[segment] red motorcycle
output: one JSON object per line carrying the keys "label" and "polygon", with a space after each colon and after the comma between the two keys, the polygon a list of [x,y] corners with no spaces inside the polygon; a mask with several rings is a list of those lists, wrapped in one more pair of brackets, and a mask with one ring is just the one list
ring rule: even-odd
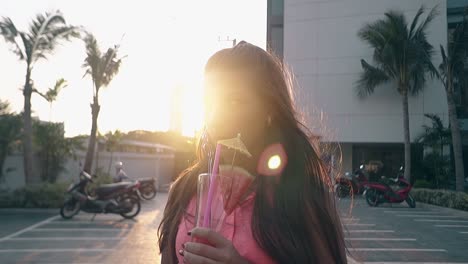
{"label": "red motorcycle", "polygon": [[357,194],[361,194],[364,192],[365,188],[368,183],[368,179],[364,172],[364,165],[360,165],[360,168],[354,172],[355,173],[351,175],[348,171],[344,176],[340,176],[335,179],[335,192],[338,197],[341,198],[345,197],[349,195]]}
{"label": "red motorcycle", "polygon": [[416,208],[416,203],[414,199],[410,193],[412,186],[403,176],[402,172],[404,167],[400,167],[400,172],[395,179],[391,178],[386,178],[382,175],[382,181],[377,183],[378,182],[372,182],[368,183],[364,192],[365,199],[370,206],[375,207],[382,203],[401,203],[404,201],[412,208]]}

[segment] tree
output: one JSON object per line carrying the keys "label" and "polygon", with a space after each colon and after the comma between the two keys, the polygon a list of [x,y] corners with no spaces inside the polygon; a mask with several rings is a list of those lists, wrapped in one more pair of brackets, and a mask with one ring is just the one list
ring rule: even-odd
{"label": "tree", "polygon": [[443,155],[444,146],[445,146],[451,143],[451,133],[450,129],[445,127],[442,121],[438,115],[432,114],[425,114],[425,117],[431,119],[431,126],[423,125],[424,132],[417,137],[415,141],[421,143],[426,146],[428,146],[432,148],[434,152],[438,152]]}
{"label": "tree", "polygon": [[358,32],[358,36],[365,42],[369,44],[373,50],[373,60],[376,65],[372,65],[361,58],[361,65],[363,70],[356,84],[358,94],[361,98],[365,98],[373,93],[376,87],[386,83],[393,83],[394,87],[401,97],[403,110],[404,145],[405,157],[405,170],[404,174],[406,179],[410,180],[411,164],[411,151],[410,140],[408,95],[416,95],[423,89],[426,82],[426,73],[430,73],[432,77],[437,74],[437,70],[432,64],[431,59],[434,52],[433,47],[427,40],[427,29],[432,20],[437,16],[437,7],[433,8],[421,23],[420,18],[425,10],[423,5],[418,11],[409,26],[403,13],[398,11],[390,11],[385,14],[385,18],[367,24]]}
{"label": "tree", "polygon": [[21,118],[20,116],[9,111],[9,106],[8,102],[0,100],[0,179],[3,175],[3,170],[4,162],[14,147],[15,143],[19,143],[21,132]]}
{"label": "tree", "polygon": [[458,120],[454,98],[455,89],[456,85],[466,83],[468,73],[466,69],[466,63],[468,47],[468,22],[466,17],[468,13],[466,10],[462,23],[458,24],[454,31],[449,37],[447,53],[442,45],[440,47],[442,58],[442,62],[439,67],[439,77],[442,82],[446,92],[448,107],[448,112],[451,130],[454,157],[456,180],[456,191],[464,191],[464,169],[462,144],[460,130],[460,125]]}
{"label": "tree", "polygon": [[122,139],[123,135],[119,130],[116,130],[114,133],[110,132],[109,132],[105,135],[106,141],[106,147],[107,151],[111,153],[110,161],[109,164],[107,172],[110,176],[110,172],[113,160],[113,155],[119,146]]}
{"label": "tree", "polygon": [[102,87],[108,86],[114,77],[119,71],[122,60],[122,58],[118,58],[118,52],[119,46],[115,45],[113,48],[109,48],[106,52],[102,54],[95,38],[92,34],[88,34],[84,41],[85,41],[87,55],[83,66],[86,70],[85,75],[89,75],[91,77],[93,85],[93,101],[91,105],[92,120],[92,124],[88,147],[85,161],[84,170],[90,173],[92,166],[95,149],[97,132],[97,122],[100,109],[99,100],[99,92]]}
{"label": "tree", "polygon": [[[58,95],[62,89],[68,86],[68,85],[65,79],[61,78],[57,80],[54,86],[54,87],[48,89],[46,93],[42,93],[37,90],[37,89],[33,87],[33,92],[34,92],[38,94],[46,100],[50,105],[50,112],[52,109],[52,103],[57,99]],[[50,117],[49,120],[50,122]]]}
{"label": "tree", "polygon": [[425,114],[425,116],[431,120],[431,126],[423,125],[424,131],[417,137],[416,142],[422,143],[424,146],[429,147],[432,151],[424,156],[423,162],[423,166],[426,174],[430,175],[430,178],[434,179],[436,188],[448,187],[448,183],[450,172],[452,171],[452,167],[450,163],[450,159],[444,154],[444,146],[451,144],[451,133],[450,128],[445,127],[439,116],[432,114]]}
{"label": "tree", "polygon": [[42,181],[46,181],[51,183],[55,182],[59,174],[64,168],[64,164],[67,158],[72,157],[74,148],[79,148],[80,142],[76,140],[65,138],[64,123],[55,123],[38,121],[33,124],[34,130],[34,142],[39,152],[41,168],[41,177]]}
{"label": "tree", "polygon": [[31,96],[33,92],[32,72],[36,62],[42,60],[46,60],[53,52],[61,41],[70,39],[79,36],[79,29],[73,26],[67,25],[63,15],[58,11],[51,13],[39,14],[33,19],[28,31],[18,31],[16,27],[10,18],[5,17],[0,22],[0,33],[4,38],[6,42],[12,44],[12,51],[18,56],[19,60],[25,62],[26,70],[25,81],[23,89],[24,102],[23,119],[23,127],[24,133],[23,144],[24,166],[24,172],[27,184],[33,181],[33,171],[32,163],[33,159],[32,140],[31,100]]}

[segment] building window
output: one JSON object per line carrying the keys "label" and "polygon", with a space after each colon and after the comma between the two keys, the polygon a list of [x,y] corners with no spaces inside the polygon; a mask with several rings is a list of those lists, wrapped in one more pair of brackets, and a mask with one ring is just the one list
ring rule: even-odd
{"label": "building window", "polygon": [[280,58],[282,58],[283,52],[283,38],[284,40],[283,33],[283,27],[281,26],[275,26],[271,28],[271,38],[270,47],[273,52]]}
{"label": "building window", "polygon": [[284,0],[271,0],[271,10],[272,16],[283,16],[284,12]]}
{"label": "building window", "polygon": [[283,59],[283,51],[284,49],[283,44],[284,34],[283,30],[284,20],[284,0],[268,0],[267,25],[267,50],[270,52],[275,54],[278,58]]}

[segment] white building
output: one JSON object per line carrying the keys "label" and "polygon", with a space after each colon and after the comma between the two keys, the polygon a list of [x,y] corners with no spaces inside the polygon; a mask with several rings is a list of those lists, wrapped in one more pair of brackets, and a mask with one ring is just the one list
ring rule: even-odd
{"label": "white building", "polygon": [[[325,141],[340,143],[343,158],[342,167],[343,171],[350,171],[357,168],[361,162],[367,163],[373,160],[380,161],[385,165],[386,173],[392,173],[404,163],[402,99],[393,87],[378,87],[372,95],[363,100],[358,98],[354,85],[362,69],[360,60],[364,59],[372,64],[372,49],[364,42],[358,38],[357,32],[366,23],[383,18],[385,12],[392,9],[403,11],[410,22],[422,4],[429,9],[437,5],[440,13],[430,25],[427,38],[436,50],[433,60],[434,65],[440,65],[441,59],[438,46],[447,44],[447,0],[283,0],[268,0],[267,38],[270,50],[276,53],[293,70],[297,83],[295,92],[296,104],[304,115],[305,122],[312,130],[319,133]],[[439,80],[429,80],[423,92],[417,96],[409,98],[410,130],[412,140],[423,131],[422,125],[429,125],[429,120],[423,116],[427,113],[436,114],[448,125],[447,103],[444,89]],[[449,1],[449,5],[468,5],[465,0]]]}
{"label": "white building", "polygon": [[[159,187],[163,187],[171,182],[174,175],[175,159],[175,149],[171,147],[160,144],[156,144],[132,140],[122,140],[115,152],[110,152],[106,148],[105,141],[99,141],[94,155],[93,166],[91,173],[100,175],[109,173],[111,177],[116,175],[114,164],[118,161],[122,162],[124,166],[124,170],[128,176],[134,179],[154,178]],[[17,152],[7,157],[4,166],[5,170],[4,175],[0,180],[0,189],[9,189],[13,190],[25,186],[25,180],[23,166],[23,158],[21,153]],[[76,181],[83,166],[87,150],[76,150],[73,157],[68,158],[63,165],[64,169],[58,174],[57,182],[65,182]],[[35,171],[40,171],[40,163],[35,154]],[[88,139],[84,139],[83,146],[88,146]]]}

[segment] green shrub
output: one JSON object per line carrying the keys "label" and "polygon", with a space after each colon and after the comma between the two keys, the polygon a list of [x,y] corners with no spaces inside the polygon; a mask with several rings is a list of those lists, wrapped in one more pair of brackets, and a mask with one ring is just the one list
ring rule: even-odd
{"label": "green shrub", "polygon": [[90,191],[90,194],[93,195],[93,190],[95,190],[95,188],[103,184],[106,184],[113,183],[113,179],[109,174],[98,171],[96,175],[97,176],[93,176],[93,183],[89,183],[87,187],[87,190]]}
{"label": "green shrub", "polygon": [[413,189],[411,192],[416,201],[420,201],[421,202],[435,205],[445,207],[462,210],[468,211],[468,194],[463,192],[459,192],[446,190],[419,189]]}
{"label": "green shrub", "polygon": [[433,188],[433,184],[426,180],[423,180],[419,179],[415,181],[413,185],[413,188]]}
{"label": "green shrub", "polygon": [[9,191],[2,192],[2,195],[0,195],[0,207],[7,208],[57,208],[61,206],[64,200],[64,195],[69,183],[60,182],[62,183],[53,183],[55,184],[46,183],[35,185],[27,186],[18,189],[14,191]]}

